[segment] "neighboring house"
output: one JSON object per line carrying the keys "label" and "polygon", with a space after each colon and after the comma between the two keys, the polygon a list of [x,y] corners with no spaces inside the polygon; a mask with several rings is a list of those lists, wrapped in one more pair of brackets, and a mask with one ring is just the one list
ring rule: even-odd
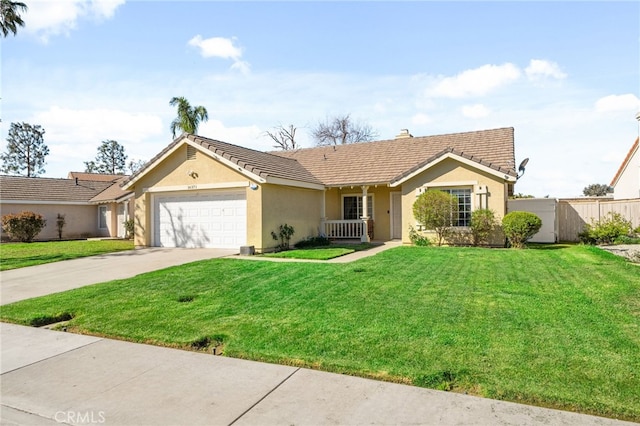
{"label": "neighboring house", "polygon": [[[271,236],[284,223],[296,229],[291,243],[320,234],[333,238],[351,238],[384,240],[399,239],[410,244],[409,229],[417,225],[412,212],[413,203],[419,194],[431,188],[448,191],[458,198],[461,214],[454,224],[463,229],[468,227],[471,211],[478,208],[492,208],[500,220],[506,211],[506,203],[516,181],[513,128],[499,129],[414,138],[406,130],[393,140],[273,152],[262,152],[191,134],[181,135],[125,182],[122,189],[135,192],[135,246],[202,247],[240,248],[249,244],[259,252],[272,250],[278,244]],[[501,239],[492,242],[502,246]]]}
{"label": "neighboring house", "polygon": [[637,138],[620,166],[610,185],[614,188],[614,199],[636,199],[640,198],[640,155],[639,142],[640,138]]}
{"label": "neighboring house", "polygon": [[[43,215],[46,221],[46,227],[36,236],[36,240],[47,240],[58,239],[58,230],[56,224],[58,213],[66,218],[62,234],[63,239],[95,237],[125,237],[124,221],[131,217],[133,212],[133,193],[121,189],[120,184],[128,177],[121,175],[107,175],[71,172],[68,179],[41,178],[12,176],[0,176],[0,214],[19,213],[23,211],[30,211]],[[6,239],[4,231],[1,238]]]}

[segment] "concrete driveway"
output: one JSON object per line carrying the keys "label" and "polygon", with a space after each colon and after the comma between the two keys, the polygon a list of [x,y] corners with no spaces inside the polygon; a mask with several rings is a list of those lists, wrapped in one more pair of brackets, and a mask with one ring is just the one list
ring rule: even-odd
{"label": "concrete driveway", "polygon": [[236,254],[237,250],[225,249],[191,249],[169,248],[146,248],[99,255],[0,272],[0,304],[5,304],[107,281],[132,277],[142,273],[205,259],[224,257]]}

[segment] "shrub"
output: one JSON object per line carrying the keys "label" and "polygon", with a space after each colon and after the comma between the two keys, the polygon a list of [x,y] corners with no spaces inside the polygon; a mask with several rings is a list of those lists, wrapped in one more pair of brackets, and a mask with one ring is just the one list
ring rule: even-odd
{"label": "shrub", "polygon": [[512,247],[517,248],[523,248],[528,240],[539,231],[542,225],[541,219],[536,215],[534,213],[521,211],[514,211],[505,215],[502,221],[502,225],[504,233]]}
{"label": "shrub", "polygon": [[409,232],[409,238],[413,245],[418,246],[427,246],[431,245],[431,241],[425,236],[420,233],[414,228],[410,225]]}
{"label": "shrub", "polygon": [[448,232],[446,237],[446,241],[448,245],[457,246],[467,246],[472,245],[472,238],[473,238],[471,233],[468,229],[464,228],[454,228]]}
{"label": "shrub", "polygon": [[472,212],[471,216],[470,227],[472,238],[472,243],[475,247],[481,244],[488,244],[489,237],[497,225],[494,211],[489,209],[479,209]]}
{"label": "shrub", "polygon": [[458,201],[456,197],[448,193],[437,190],[429,190],[419,195],[413,205],[413,213],[416,221],[427,229],[432,230],[436,233],[438,246],[440,246],[452,227],[452,218],[458,217]]}
{"label": "shrub", "polygon": [[280,225],[278,229],[277,235],[273,230],[271,233],[273,239],[277,241],[280,240],[279,248],[283,250],[288,250],[290,247],[290,242],[291,236],[295,233],[293,226],[290,226],[285,223],[284,225]]}
{"label": "shrub", "polygon": [[624,236],[620,236],[615,239],[614,244],[640,244],[640,238],[627,236],[628,235],[622,235]]}
{"label": "shrub", "polygon": [[600,221],[595,221],[592,219],[590,224],[586,224],[582,233],[579,234],[581,241],[588,244],[611,244],[621,237],[631,236],[632,232],[632,226],[630,221],[626,219],[619,213],[609,212],[605,217],[600,219]]}
{"label": "shrub", "polygon": [[59,240],[63,239],[62,238],[62,235],[63,229],[66,223],[65,219],[65,215],[61,215],[59,212],[57,215],[56,224],[58,235]]}
{"label": "shrub", "polygon": [[124,238],[129,239],[133,238],[134,234],[135,227],[135,223],[133,218],[124,221],[123,223],[125,230],[126,234]]}
{"label": "shrub", "polygon": [[38,233],[43,229],[46,224],[46,221],[42,215],[28,211],[24,211],[19,214],[11,214],[3,215],[1,219],[3,229],[8,234],[10,238],[23,242],[31,242]]}
{"label": "shrub", "polygon": [[307,248],[327,246],[331,244],[331,241],[327,237],[321,236],[311,237],[296,243],[295,247],[299,249],[302,248]]}

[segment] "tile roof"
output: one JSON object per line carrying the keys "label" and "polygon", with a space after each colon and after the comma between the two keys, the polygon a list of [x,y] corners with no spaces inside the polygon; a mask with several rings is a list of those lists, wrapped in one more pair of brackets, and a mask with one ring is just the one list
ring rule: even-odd
{"label": "tile roof", "polygon": [[109,182],[114,182],[119,179],[125,175],[119,174],[101,174],[97,173],[77,172],[68,172],[68,179],[73,179],[78,178],[79,180]]}
{"label": "tile roof", "polygon": [[509,175],[515,177],[514,128],[501,128],[488,130],[421,137],[406,138],[354,144],[301,149],[293,151],[278,151],[271,154],[296,160],[327,186],[388,183],[398,180],[443,155],[450,152]]}
{"label": "tile roof", "polygon": [[625,158],[618,169],[615,175],[610,184],[612,186],[616,185],[618,180],[622,174],[632,157],[634,152],[639,148],[640,142],[640,136],[635,141],[631,148],[628,152]]}
{"label": "tile roof", "polygon": [[225,159],[262,178],[267,179],[271,177],[323,185],[312,173],[299,164],[296,160],[223,142],[208,138],[191,134],[183,134],[153,158],[141,169],[123,183],[128,183],[142,174],[157,161],[186,139]]}
{"label": "tile roof", "polygon": [[288,151],[263,152],[191,134],[183,134],[147,163],[147,165],[129,178],[123,184],[133,181],[169,152],[186,139],[264,179],[271,177],[330,186],[389,183],[398,180],[449,152],[516,178],[514,144],[514,129],[510,127],[488,130],[420,137],[411,137],[373,142],[310,148]]}
{"label": "tile roof", "polygon": [[90,200],[90,201],[94,203],[98,203],[117,202],[123,199],[133,195],[133,191],[126,191],[122,189],[121,184],[129,177],[121,175],[115,182],[97,195]]}
{"label": "tile roof", "polygon": [[78,180],[77,185],[75,179],[62,179],[12,176],[0,175],[0,199],[5,202],[11,200],[24,201],[62,202],[85,203],[89,203],[93,197],[114,184],[110,181],[106,182]]}

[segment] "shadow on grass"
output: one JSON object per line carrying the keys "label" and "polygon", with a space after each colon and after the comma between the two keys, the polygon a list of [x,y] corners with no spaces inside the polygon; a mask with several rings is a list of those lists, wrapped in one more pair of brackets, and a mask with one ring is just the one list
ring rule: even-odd
{"label": "shadow on grass", "polygon": [[571,248],[571,247],[576,245],[577,244],[565,243],[542,244],[540,243],[529,243],[531,244],[527,244],[527,249],[540,250],[561,250]]}

